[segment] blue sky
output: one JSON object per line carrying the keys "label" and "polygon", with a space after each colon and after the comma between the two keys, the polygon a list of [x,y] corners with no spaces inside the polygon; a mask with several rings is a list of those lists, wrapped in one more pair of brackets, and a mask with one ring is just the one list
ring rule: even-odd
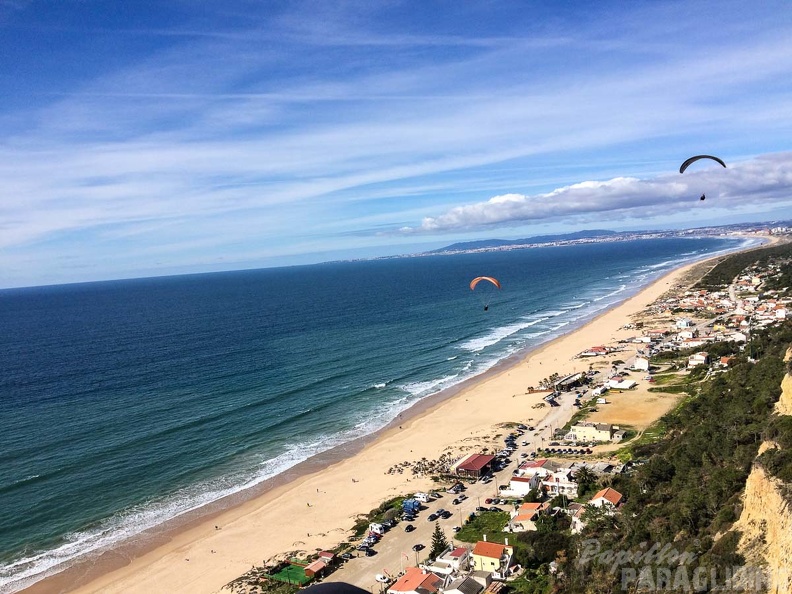
{"label": "blue sky", "polygon": [[[691,226],[792,217],[792,9],[788,2],[400,2],[396,1],[312,2],[174,0],[145,2],[0,0],[0,287],[6,287],[281,265],[411,252],[469,239],[518,237],[591,228],[629,229]],[[720,155],[730,167],[696,165],[680,176],[680,161],[698,152]]]}

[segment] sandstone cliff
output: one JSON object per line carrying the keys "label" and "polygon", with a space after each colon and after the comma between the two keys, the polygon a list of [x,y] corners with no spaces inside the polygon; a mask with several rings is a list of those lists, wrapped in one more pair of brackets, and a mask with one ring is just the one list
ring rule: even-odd
{"label": "sandstone cliff", "polygon": [[[755,464],[747,480],[743,501],[743,512],[733,528],[742,533],[738,551],[746,558],[746,566],[761,566],[765,568],[769,582],[766,590],[771,593],[792,593],[792,508],[784,497],[784,486],[779,480],[769,476],[761,466]],[[777,414],[792,415],[792,376],[786,375],[782,383],[782,393],[775,408]],[[772,442],[764,442],[759,450],[759,455],[769,447],[776,447]],[[790,357],[789,350],[786,359]]]}

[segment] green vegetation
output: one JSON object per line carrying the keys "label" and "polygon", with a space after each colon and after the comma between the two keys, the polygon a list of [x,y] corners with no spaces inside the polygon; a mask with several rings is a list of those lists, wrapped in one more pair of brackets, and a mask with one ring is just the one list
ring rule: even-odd
{"label": "green vegetation", "polygon": [[[731,283],[734,279],[749,267],[754,265],[765,266],[770,263],[792,258],[792,243],[788,243],[770,247],[760,248],[727,256],[711,270],[697,283],[696,287],[709,289],[722,287]],[[791,270],[787,267],[785,274],[790,274]]]}
{"label": "green vegetation", "polygon": [[504,543],[509,534],[503,531],[509,519],[509,514],[505,512],[484,512],[477,515],[464,525],[460,531],[456,534],[456,539],[464,542],[474,543],[482,540],[485,534],[490,542],[495,542]]}
{"label": "green vegetation", "polygon": [[[520,594],[560,592],[602,593],[620,591],[621,568],[642,569],[645,560],[621,562],[618,571],[611,571],[612,561],[595,556],[581,557],[587,542],[594,538],[602,551],[640,551],[643,543],[672,547],[677,554],[687,553],[691,560],[688,569],[732,567],[743,563],[736,551],[740,535],[730,528],[740,514],[740,495],[762,440],[773,439],[779,446],[764,453],[759,460],[772,474],[792,483],[792,417],[773,417],[773,407],[780,394],[780,384],[787,367],[781,359],[792,340],[792,324],[788,324],[754,333],[754,353],[762,353],[754,363],[743,353],[737,354],[729,369],[705,381],[680,378],[680,384],[662,387],[690,393],[675,408],[617,453],[621,460],[635,460],[632,473],[610,476],[607,484],[624,495],[626,500],[619,514],[611,516],[596,508],[586,508],[587,526],[580,535],[571,535],[566,529],[569,521],[563,514],[538,521],[536,531],[511,536],[518,562],[528,569],[525,576],[509,585]],[[556,561],[559,571],[555,576],[548,571],[548,562]],[[603,487],[596,482],[587,489]]]}
{"label": "green vegetation", "polygon": [[358,516],[352,530],[355,537],[360,537],[364,535],[368,532],[368,527],[371,522],[381,522],[388,519],[393,519],[399,517],[402,508],[402,504],[406,497],[402,496],[398,496],[390,499],[384,502],[367,514]]}
{"label": "green vegetation", "polygon": [[[770,475],[787,483],[792,483],[792,416],[784,415],[778,415],[773,418],[765,433],[766,439],[774,442],[775,446],[767,450],[759,457],[758,461]],[[787,498],[792,504],[792,497]]]}
{"label": "green vegetation", "polygon": [[440,526],[439,522],[435,522],[435,528],[432,537],[432,545],[429,554],[429,558],[437,558],[449,545],[448,539],[446,537],[444,532]]}
{"label": "green vegetation", "polygon": [[287,564],[275,573],[268,575],[269,578],[276,581],[283,582],[294,585],[305,585],[313,579],[306,575],[303,567],[297,565]]}

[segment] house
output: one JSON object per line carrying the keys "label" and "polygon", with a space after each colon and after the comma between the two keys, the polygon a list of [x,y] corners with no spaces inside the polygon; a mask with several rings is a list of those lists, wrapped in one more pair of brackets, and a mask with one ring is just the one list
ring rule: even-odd
{"label": "house", "polygon": [[607,442],[611,440],[612,434],[612,425],[603,423],[581,422],[572,426],[570,432],[575,435],[575,440],[582,441]]}
{"label": "house", "polygon": [[547,492],[551,496],[562,494],[575,496],[578,490],[578,486],[571,468],[567,467],[548,474],[542,479],[542,486]]}
{"label": "house", "polygon": [[503,544],[491,542],[487,542],[485,535],[485,540],[477,542],[472,552],[472,561],[474,571],[487,571],[491,573],[494,579],[504,579],[509,575],[513,557],[513,548],[508,545],[508,540]]}
{"label": "house", "polygon": [[562,464],[546,459],[543,458],[539,459],[527,461],[520,465],[518,469],[519,476],[526,477],[532,477],[536,475],[543,477],[552,472],[559,470],[563,467]]}
{"label": "house", "polygon": [[491,572],[485,571],[471,571],[469,577],[478,583],[489,592],[491,587],[496,586],[497,582],[493,584]]}
{"label": "house", "polygon": [[508,524],[508,528],[513,532],[517,532],[532,531],[537,529],[535,523],[539,516],[548,513],[550,506],[548,502],[540,503],[524,503],[516,510],[511,514],[511,518]]}
{"label": "house", "polygon": [[580,503],[570,503],[565,512],[570,516],[571,520],[570,529],[573,535],[581,532],[585,525],[583,518],[585,511],[585,506]]}
{"label": "house", "polygon": [[608,379],[607,386],[611,389],[628,390],[634,388],[637,384],[637,382],[633,380],[615,379]]}
{"label": "house", "polygon": [[314,561],[303,568],[304,573],[308,577],[320,577],[327,571],[328,563],[323,559],[321,558]]}
{"label": "house", "polygon": [[699,352],[692,355],[688,358],[688,362],[687,366],[688,370],[701,365],[707,365],[709,362],[709,356],[707,352]]}
{"label": "house", "polygon": [[614,489],[608,487],[601,490],[595,494],[589,503],[591,505],[602,508],[609,508],[614,511],[622,502],[623,498],[622,494]]}
{"label": "house", "polygon": [[431,572],[417,567],[406,567],[404,575],[400,578],[387,589],[388,594],[436,594],[443,584],[444,579]]}
{"label": "house", "polygon": [[463,576],[455,579],[444,589],[444,594],[479,594],[484,590],[485,586],[478,582],[477,580],[470,576]]}
{"label": "house", "polygon": [[449,563],[457,571],[466,570],[468,567],[470,559],[470,553],[468,549],[464,547],[457,547],[441,555],[440,559]]}
{"label": "house", "polygon": [[508,489],[509,495],[523,498],[533,489],[538,488],[541,482],[541,477],[535,474],[528,476],[513,476],[510,480]]}
{"label": "house", "polygon": [[724,356],[720,358],[719,362],[719,366],[726,368],[735,359],[733,356]]}
{"label": "house", "polygon": [[743,332],[734,332],[724,336],[725,340],[735,342],[747,342],[747,334]]}
{"label": "house", "polygon": [[634,370],[648,372],[650,368],[649,358],[644,357],[636,356],[632,367]]}
{"label": "house", "polygon": [[694,322],[688,318],[681,318],[676,320],[676,327],[677,329],[681,329],[695,326]]}
{"label": "house", "polygon": [[465,572],[469,567],[469,559],[470,555],[468,549],[463,547],[453,548],[449,546],[442,554],[429,565],[423,566],[434,574],[441,576],[452,576],[464,570]]}
{"label": "house", "polygon": [[451,472],[459,476],[479,478],[492,472],[492,465],[496,456],[480,454],[472,454],[460,460],[451,467]]}

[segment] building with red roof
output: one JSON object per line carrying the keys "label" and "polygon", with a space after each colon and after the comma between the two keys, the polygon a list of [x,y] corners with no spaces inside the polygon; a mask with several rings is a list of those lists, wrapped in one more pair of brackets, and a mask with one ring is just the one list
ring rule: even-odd
{"label": "building with red roof", "polygon": [[592,505],[599,507],[609,507],[614,509],[622,503],[623,497],[621,493],[609,487],[604,489],[603,489],[596,493],[589,503]]}
{"label": "building with red roof", "polygon": [[443,583],[443,579],[431,572],[415,567],[407,567],[404,575],[388,588],[387,592],[390,594],[436,594]]}
{"label": "building with red roof", "polygon": [[462,459],[452,466],[452,472],[459,476],[477,478],[491,473],[493,463],[496,456],[481,454],[472,454]]}

